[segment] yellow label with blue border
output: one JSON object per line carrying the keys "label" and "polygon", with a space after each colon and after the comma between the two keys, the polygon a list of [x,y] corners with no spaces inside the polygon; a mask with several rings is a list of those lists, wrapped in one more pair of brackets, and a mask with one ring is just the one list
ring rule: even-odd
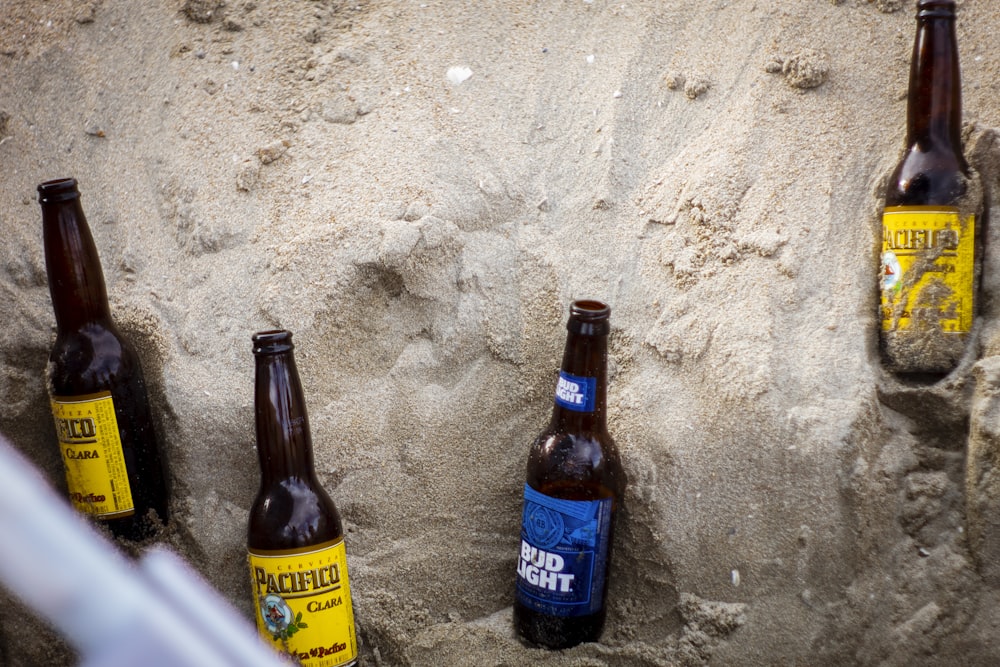
{"label": "yellow label with blue border", "polygon": [[293,656],[302,667],[338,667],[354,664],[358,654],[344,543],[342,539],[301,549],[282,551],[249,550],[249,565],[256,606],[256,623],[261,637],[278,651]]}
{"label": "yellow label with blue border", "polygon": [[883,216],[883,234],[880,279],[882,331],[909,329],[919,314],[921,320],[935,321],[944,333],[967,333],[972,329],[975,247],[975,220],[972,214],[962,219],[957,208],[934,206],[886,207]]}
{"label": "yellow label with blue border", "polygon": [[134,505],[113,400],[109,391],[76,397],[51,397],[51,405],[59,446],[65,470],[70,501],[77,510],[101,519],[123,518],[134,514]]}

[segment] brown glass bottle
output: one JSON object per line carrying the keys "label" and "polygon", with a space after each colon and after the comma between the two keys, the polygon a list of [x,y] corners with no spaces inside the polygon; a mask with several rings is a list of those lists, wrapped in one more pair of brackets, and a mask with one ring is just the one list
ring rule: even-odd
{"label": "brown glass bottle", "polygon": [[596,300],[573,301],[567,326],[568,333],[551,422],[532,444],[528,458],[514,614],[515,630],[526,642],[557,650],[599,638],[605,620],[608,573],[615,515],[619,511],[626,482],[617,449],[606,425],[607,362],[610,307]]}
{"label": "brown glass bottle", "polygon": [[247,540],[258,630],[277,650],[295,655],[304,667],[356,664],[357,649],[341,518],[334,503],[316,478],[310,432],[303,393],[293,353],[292,334],[287,331],[263,331],[252,336],[255,359],[255,414],[257,449],[261,471],[261,484],[249,515]]}
{"label": "brown glass bottle", "polygon": [[970,195],[970,172],[961,147],[961,85],[953,0],[920,0],[917,5],[917,30],[912,56],[908,99],[906,152],[890,178],[885,198],[880,279],[881,303],[880,350],[884,366],[897,373],[943,375],[954,369],[963,354],[972,326],[982,248],[982,230],[977,214],[982,199]]}
{"label": "brown glass bottle", "polygon": [[45,374],[71,501],[77,509],[104,523],[117,536],[135,541],[150,536],[168,519],[167,486],[139,358],[112,320],[99,257],[81,205],[77,182],[70,178],[44,182],[38,186],[42,214],[44,251],[50,292],[58,331]]}

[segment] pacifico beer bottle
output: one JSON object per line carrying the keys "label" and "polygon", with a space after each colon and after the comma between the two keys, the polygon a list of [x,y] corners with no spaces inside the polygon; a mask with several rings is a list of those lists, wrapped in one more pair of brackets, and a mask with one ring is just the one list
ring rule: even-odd
{"label": "pacifico beer bottle", "polygon": [[117,536],[135,541],[152,535],[168,518],[167,490],[145,384],[138,356],[112,320],[99,257],[81,205],[77,182],[71,178],[43,182],[37,187],[42,211],[44,252],[49,286],[57,327],[57,336],[49,357],[46,379],[71,502],[76,509],[102,522]]}
{"label": "pacifico beer bottle", "polygon": [[885,199],[880,280],[881,302],[880,350],[884,365],[893,372],[943,374],[952,371],[962,355],[973,324],[982,240],[976,213],[981,201],[970,193],[970,174],[961,146],[961,91],[959,61],[955,29],[955,2],[951,0],[919,0],[917,7],[917,31],[913,49],[908,98],[906,152],[891,176]]}
{"label": "pacifico beer bottle", "polygon": [[255,359],[255,411],[257,448],[261,470],[261,485],[249,515],[248,530],[249,565],[259,634],[278,650],[294,657],[302,667],[336,667],[355,664],[358,655],[341,517],[330,497],[320,485],[314,469],[311,439],[303,394],[293,354],[292,334],[287,331],[264,331],[252,336]]}
{"label": "pacifico beer bottle", "polygon": [[585,300],[571,303],[566,346],[555,394],[555,403],[550,424],[534,441],[528,457],[513,620],[518,634],[528,642],[557,650],[599,638],[605,618],[605,602],[614,518],[620,507],[626,482],[616,447],[606,428],[607,348],[610,308],[599,301]]}

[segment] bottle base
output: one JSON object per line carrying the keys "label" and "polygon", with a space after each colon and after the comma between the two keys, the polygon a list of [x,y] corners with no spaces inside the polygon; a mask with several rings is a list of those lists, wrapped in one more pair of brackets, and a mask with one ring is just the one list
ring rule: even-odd
{"label": "bottle base", "polygon": [[884,367],[894,374],[911,376],[916,379],[940,379],[956,368],[965,352],[969,336],[963,333],[950,333],[932,329],[919,330],[882,331],[880,341],[880,353]]}
{"label": "bottle base", "polygon": [[113,538],[133,543],[140,543],[157,536],[165,529],[167,522],[167,511],[161,513],[150,507],[140,514],[134,514],[128,517],[120,519],[104,520],[96,519],[94,522],[109,532]]}
{"label": "bottle base", "polygon": [[585,642],[595,642],[599,640],[603,628],[605,617],[604,610],[591,615],[574,617],[560,617],[539,613],[515,602],[513,615],[516,634],[522,642],[530,646],[555,650],[569,648]]}

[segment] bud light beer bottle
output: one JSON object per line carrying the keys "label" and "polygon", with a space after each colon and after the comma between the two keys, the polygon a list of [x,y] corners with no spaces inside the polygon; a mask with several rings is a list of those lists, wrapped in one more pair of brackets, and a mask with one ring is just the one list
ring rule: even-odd
{"label": "bud light beer bottle", "polygon": [[112,319],[98,253],[82,208],[76,179],[67,178],[45,182],[37,186],[42,213],[43,241],[49,289],[54,310],[57,330],[47,367],[46,380],[71,503],[77,510],[98,520],[116,536],[137,541],[153,535],[168,519],[168,494],[145,383],[138,356]]}
{"label": "bud light beer bottle", "polygon": [[292,334],[287,331],[263,331],[252,336],[255,359],[255,413],[257,449],[261,471],[260,487],[250,512],[248,524],[249,565],[259,634],[278,651],[290,655],[301,667],[338,667],[356,664],[358,653],[341,518],[332,500],[319,483],[314,468],[311,438],[304,398],[293,354]]}
{"label": "bud light beer bottle", "polygon": [[607,348],[610,308],[597,300],[582,300],[571,303],[567,340],[557,384],[551,423],[533,442],[528,458],[514,609],[514,625],[520,637],[529,643],[557,650],[599,638],[605,618],[609,564],[615,515],[620,508],[626,481],[616,447],[606,427]]}
{"label": "bud light beer bottle", "polygon": [[977,215],[982,199],[970,186],[969,168],[961,150],[961,85],[953,0],[919,0],[917,7],[917,29],[912,56],[908,97],[906,151],[890,178],[885,199],[880,277],[881,306],[880,351],[885,368],[900,374],[929,374],[940,376],[952,371],[962,356],[972,328],[982,251],[982,229]]}

